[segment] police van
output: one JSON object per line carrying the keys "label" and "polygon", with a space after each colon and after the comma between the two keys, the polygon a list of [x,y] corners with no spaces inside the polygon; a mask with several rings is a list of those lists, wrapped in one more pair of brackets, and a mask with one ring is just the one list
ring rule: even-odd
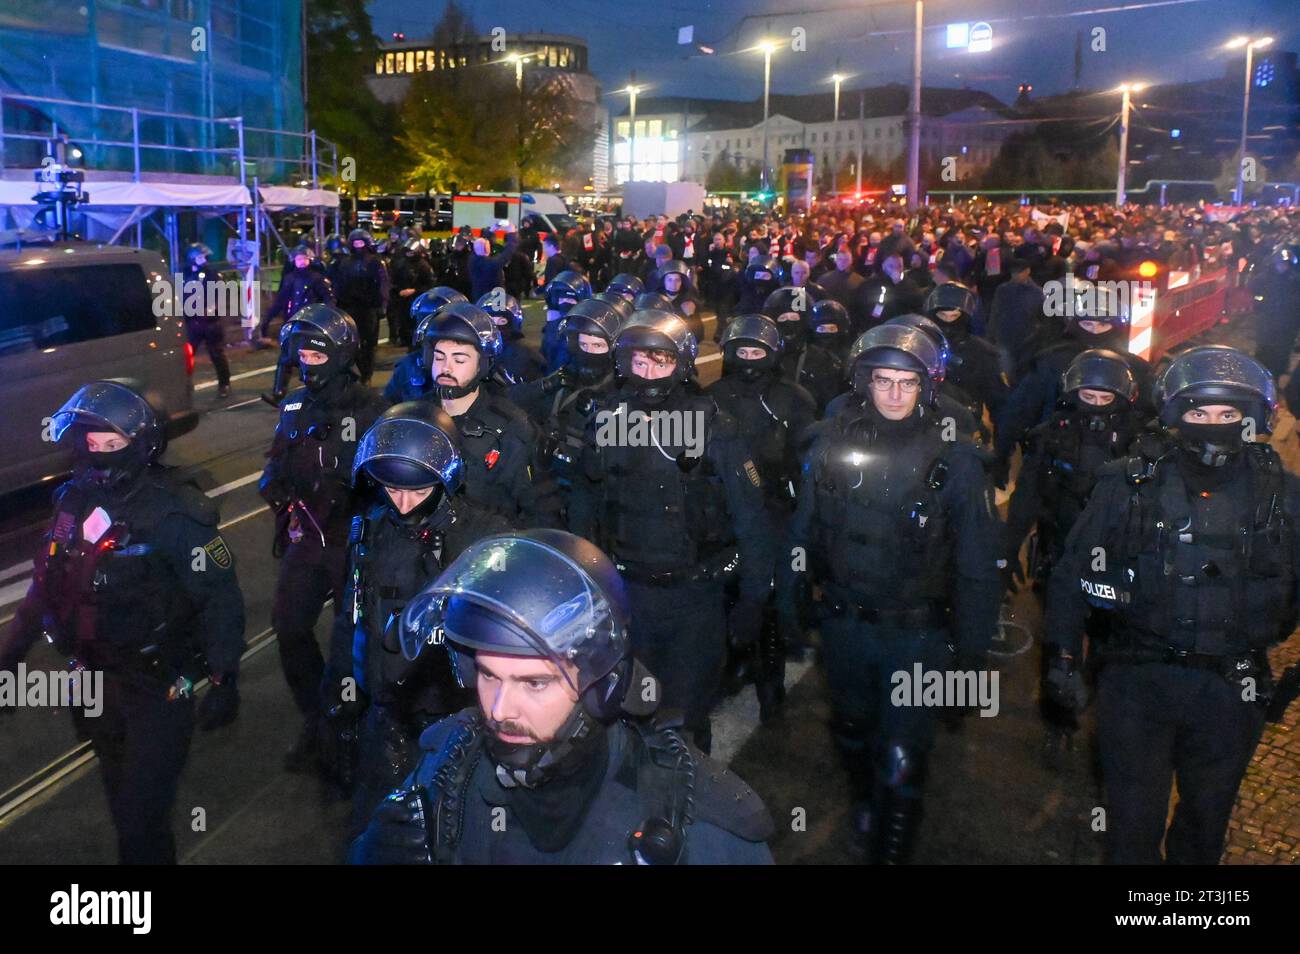
{"label": "police van", "polygon": [[453,198],[453,229],[457,230],[466,225],[476,235],[487,233],[498,238],[507,232],[532,225],[540,239],[551,233],[561,238],[578,225],[561,197],[552,193],[472,192],[456,194]]}

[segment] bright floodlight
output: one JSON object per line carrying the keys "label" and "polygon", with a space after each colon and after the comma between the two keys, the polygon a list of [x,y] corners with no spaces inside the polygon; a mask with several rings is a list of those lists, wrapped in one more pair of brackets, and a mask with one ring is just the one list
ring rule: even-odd
{"label": "bright floodlight", "polygon": [[1243,46],[1249,42],[1249,38],[1244,36],[1238,36],[1229,41],[1225,44],[1226,48],[1233,49]]}

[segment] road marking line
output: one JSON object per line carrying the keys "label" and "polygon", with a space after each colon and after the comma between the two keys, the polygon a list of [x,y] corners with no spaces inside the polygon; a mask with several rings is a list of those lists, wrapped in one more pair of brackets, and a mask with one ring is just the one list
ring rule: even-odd
{"label": "road marking line", "polygon": [[214,498],[251,483],[259,478],[262,472],[258,471],[247,475],[213,489],[206,492],[206,496],[210,498]]}
{"label": "road marking line", "polygon": [[0,581],[7,579],[13,576],[25,574],[32,571],[33,567],[33,560],[28,560],[23,563],[12,566],[4,570],[0,570]]}
{"label": "road marking line", "polygon": [[262,397],[257,397],[222,408],[219,410],[231,410],[252,404],[256,404],[262,402]]}

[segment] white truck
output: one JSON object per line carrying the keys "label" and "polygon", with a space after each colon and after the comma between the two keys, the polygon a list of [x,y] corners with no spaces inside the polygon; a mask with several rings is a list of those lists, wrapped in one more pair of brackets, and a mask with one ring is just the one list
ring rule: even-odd
{"label": "white truck", "polygon": [[469,226],[474,234],[478,235],[485,231],[498,237],[508,231],[517,230],[532,219],[540,238],[551,232],[561,237],[577,224],[560,196],[550,193],[471,192],[456,194],[453,199],[453,230],[459,230],[461,226]]}
{"label": "white truck", "polygon": [[699,215],[703,213],[705,201],[705,189],[701,184],[687,181],[668,182],[630,181],[623,184],[623,198],[622,211],[624,216],[632,215],[641,220],[653,216],[664,215],[671,219],[689,211]]}

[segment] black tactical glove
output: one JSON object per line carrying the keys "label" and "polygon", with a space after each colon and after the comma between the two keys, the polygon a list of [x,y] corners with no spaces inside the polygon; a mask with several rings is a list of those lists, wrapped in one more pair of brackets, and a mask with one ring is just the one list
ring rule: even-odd
{"label": "black tactical glove", "polygon": [[429,842],[428,819],[432,814],[427,792],[418,786],[410,790],[395,791],[380,803],[365,831],[353,842],[348,859],[349,864],[372,865],[391,864],[414,865],[432,864],[433,860]]}
{"label": "black tactical glove", "polygon": [[1081,712],[1087,707],[1088,695],[1082,672],[1076,669],[1073,657],[1066,653],[1057,653],[1049,661],[1044,681],[1044,690],[1051,701],[1063,709],[1076,714]]}
{"label": "black tactical glove", "polygon": [[200,729],[210,731],[232,723],[238,714],[239,698],[235,675],[226,675],[219,684],[214,681],[206,694],[197,707],[197,722]]}

